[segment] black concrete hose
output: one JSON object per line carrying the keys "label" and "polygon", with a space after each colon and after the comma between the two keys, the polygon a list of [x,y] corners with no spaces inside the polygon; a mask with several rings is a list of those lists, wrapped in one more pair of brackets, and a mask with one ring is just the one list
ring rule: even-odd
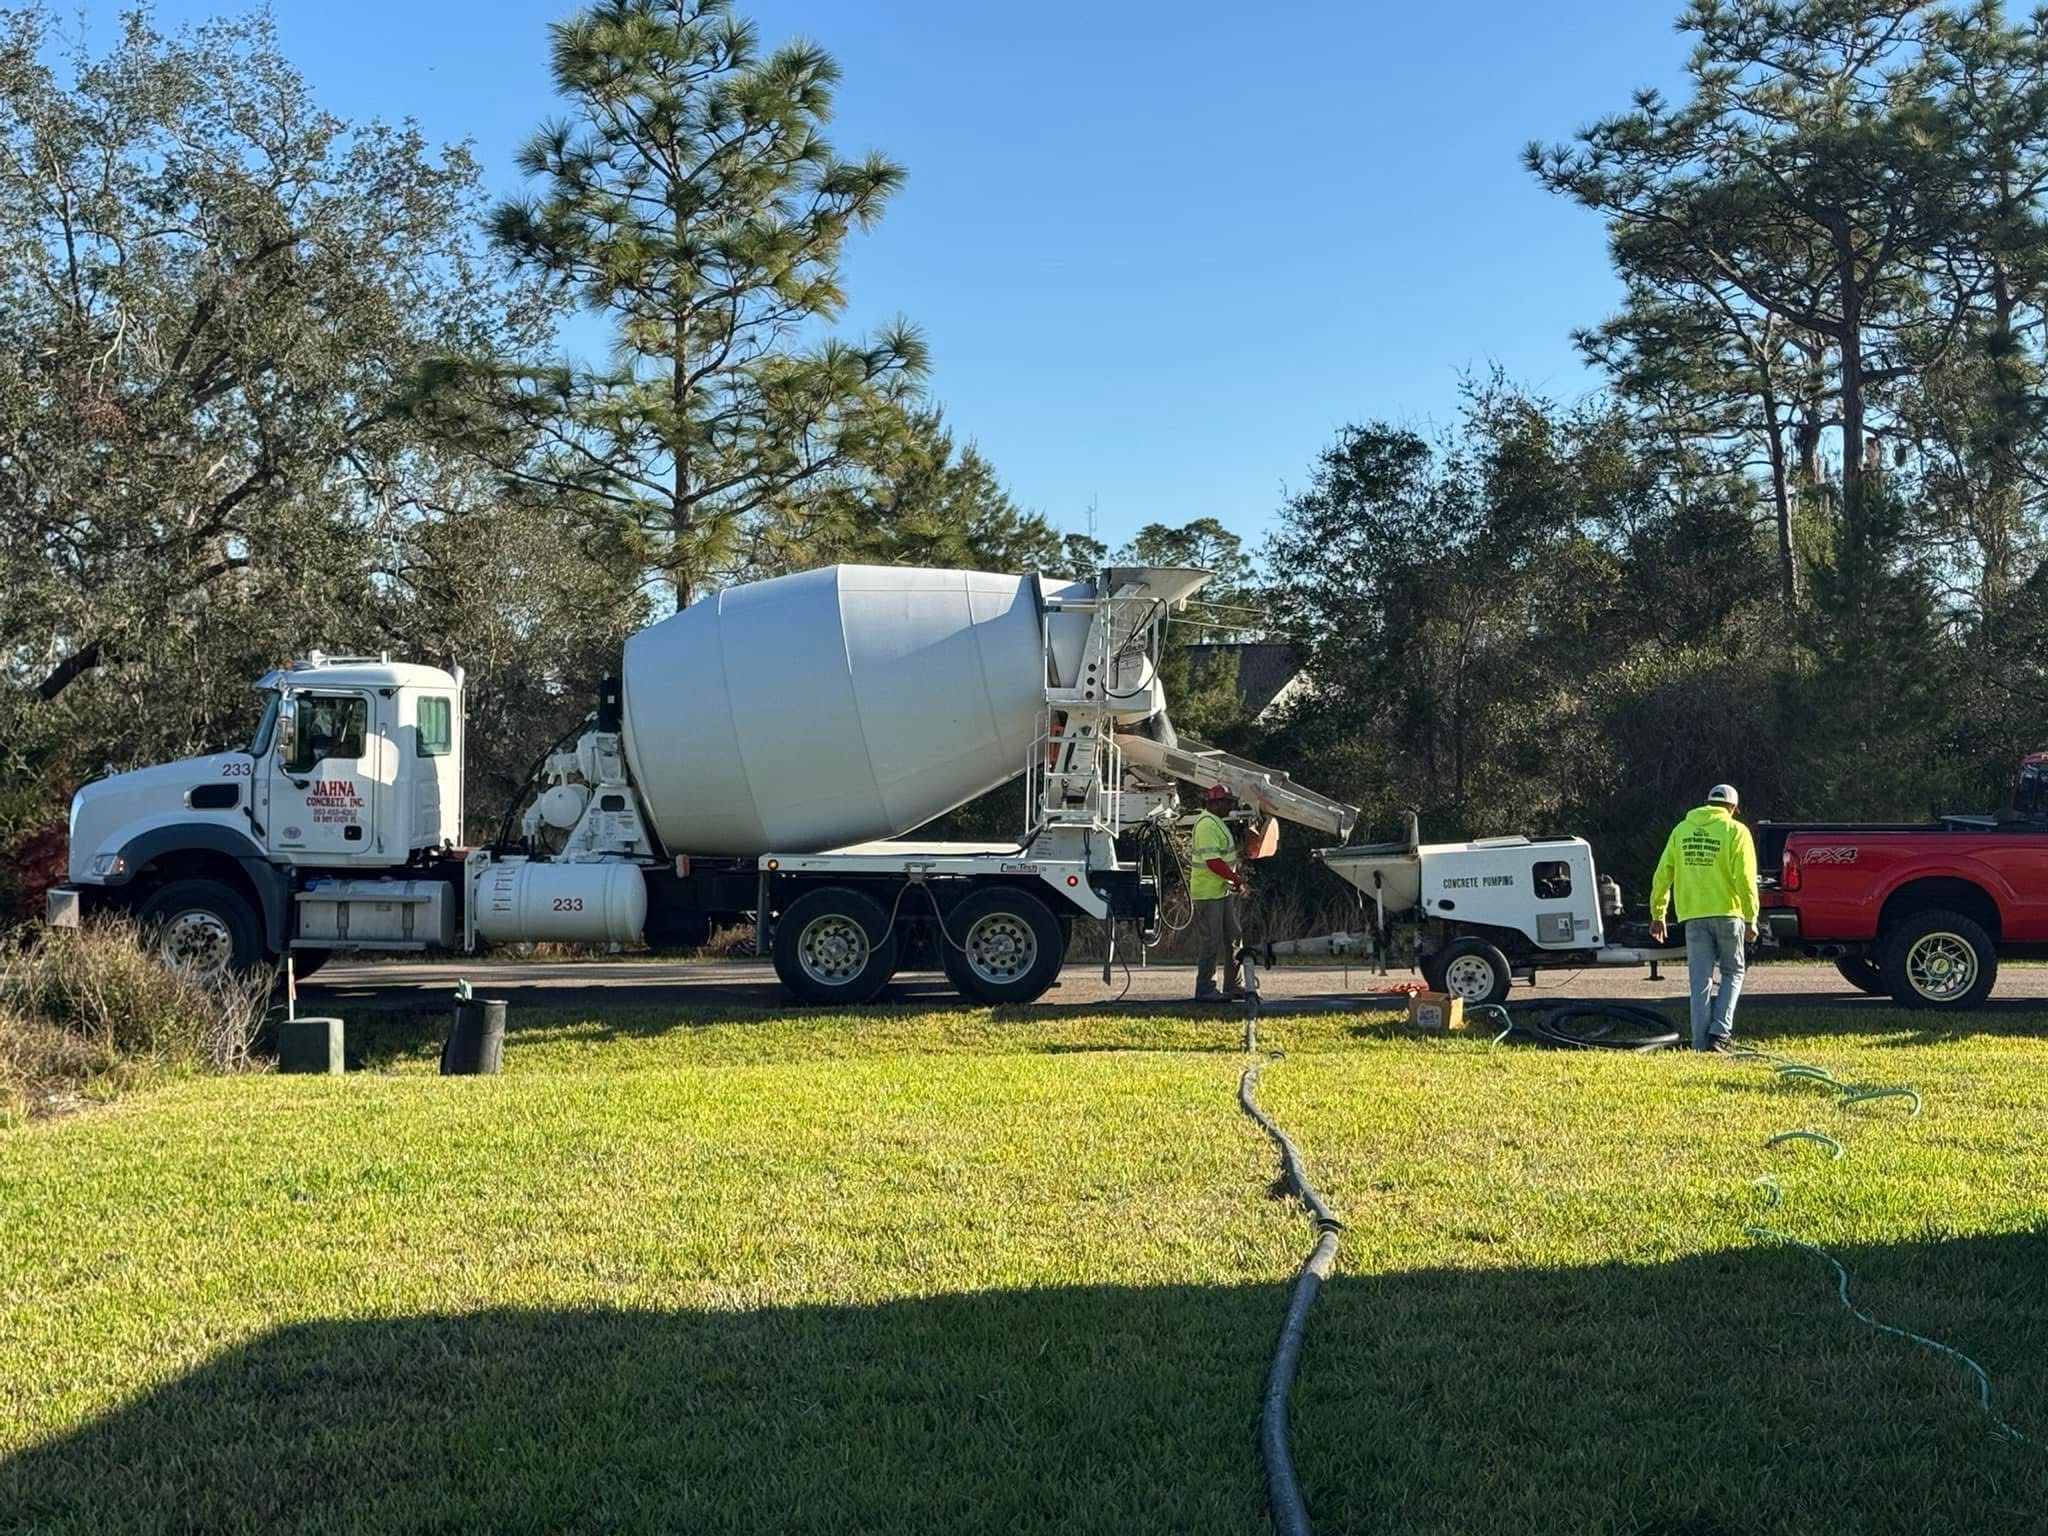
{"label": "black concrete hose", "polygon": [[1343,1224],[1308,1180],[1298,1151],[1288,1136],[1259,1107],[1253,1094],[1264,1063],[1255,1063],[1241,1074],[1239,1097],[1241,1107],[1280,1149],[1283,1185],[1314,1215],[1318,1237],[1296,1280],[1285,1319],[1269,1365],[1260,1426],[1260,1448],[1266,1470],[1269,1508],[1274,1529],[1281,1536],[1310,1536],[1311,1525],[1294,1466],[1289,1435],[1289,1399],[1298,1368],[1310,1307],[1334,1267]]}
{"label": "black concrete hose", "polygon": [[1607,1001],[1544,1001],[1502,1005],[1481,1004],[1472,1011],[1492,1016],[1502,1024],[1495,1043],[1517,1034],[1551,1047],[1641,1052],[1671,1048],[1680,1044],[1681,1035],[1668,1017],[1658,1009],[1630,1003]]}

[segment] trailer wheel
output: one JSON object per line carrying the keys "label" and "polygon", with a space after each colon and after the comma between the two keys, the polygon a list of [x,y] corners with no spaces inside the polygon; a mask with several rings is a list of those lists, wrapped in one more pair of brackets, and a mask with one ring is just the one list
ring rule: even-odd
{"label": "trailer wheel", "polygon": [[1878,962],[1865,956],[1846,956],[1835,959],[1834,964],[1842,978],[1859,991],[1874,996],[1887,996],[1888,992],[1882,968]]}
{"label": "trailer wheel", "polygon": [[944,966],[956,989],[969,998],[991,1004],[1027,1003],[1041,997],[1057,978],[1066,950],[1063,926],[1042,901],[1025,890],[987,889],[972,893],[945,914]]}
{"label": "trailer wheel", "polygon": [[1509,995],[1512,976],[1507,956],[1496,946],[1480,938],[1464,937],[1455,940],[1427,957],[1423,972],[1432,989],[1462,999],[1469,1005],[1505,1003]]}
{"label": "trailer wheel", "polygon": [[796,899],[777,921],[774,940],[774,961],[777,974],[789,991],[804,1002],[839,1006],[863,1004],[874,999],[893,976],[897,965],[897,942],[886,912],[874,898],[851,888],[831,887],[808,892]]}
{"label": "trailer wheel", "polygon": [[261,931],[251,905],[234,889],[211,879],[186,879],[169,882],[150,895],[137,910],[137,923],[149,936],[160,959],[169,969],[209,985],[254,968],[262,961]]}
{"label": "trailer wheel", "polygon": [[1882,969],[1888,991],[1896,1002],[1910,1008],[1957,1011],[1976,1007],[1988,996],[1997,978],[1998,950],[1980,924],[1954,911],[1933,910],[1915,913],[1894,926],[1883,939]]}

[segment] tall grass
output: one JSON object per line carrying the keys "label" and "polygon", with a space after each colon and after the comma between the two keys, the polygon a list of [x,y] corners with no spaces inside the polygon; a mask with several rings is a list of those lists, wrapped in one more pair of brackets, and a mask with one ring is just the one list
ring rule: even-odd
{"label": "tall grass", "polygon": [[0,940],[0,1125],[64,1107],[89,1097],[105,1097],[156,1075],[189,1070],[237,1071],[248,1067],[255,1040],[265,1020],[272,988],[269,974],[231,979],[213,987],[170,971],[144,943],[131,922],[97,922],[79,930],[45,930]]}

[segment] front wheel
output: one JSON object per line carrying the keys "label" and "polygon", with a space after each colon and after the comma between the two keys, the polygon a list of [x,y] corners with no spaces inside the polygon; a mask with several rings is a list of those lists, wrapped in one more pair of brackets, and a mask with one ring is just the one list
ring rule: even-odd
{"label": "front wheel", "polygon": [[1956,912],[1935,910],[1913,914],[1892,928],[1883,940],[1881,965],[1887,989],[1896,1002],[1911,1008],[1953,1011],[1974,1008],[1988,996],[1996,980],[1998,960],[1996,947],[1981,924]]}
{"label": "front wheel", "polygon": [[802,894],[782,914],[775,927],[774,962],[778,977],[797,998],[808,1003],[838,1006],[859,1005],[875,999],[897,969],[897,942],[887,913],[875,899],[852,888],[830,887]]}
{"label": "front wheel", "polygon": [[1039,898],[1023,890],[987,889],[970,894],[945,914],[943,945],[945,970],[958,991],[973,1000],[993,1004],[1028,1003],[1043,995],[1057,978],[1064,958],[1065,940],[1061,923]]}
{"label": "front wheel", "polygon": [[1431,954],[1424,963],[1424,974],[1433,990],[1463,999],[1469,1006],[1502,1004],[1507,1001],[1513,977],[1507,957],[1498,947],[1482,939],[1466,937],[1456,940]]}
{"label": "front wheel", "polygon": [[1835,966],[1842,978],[1859,991],[1874,996],[1889,995],[1882,968],[1876,961],[1864,956],[1845,956],[1835,960]]}
{"label": "front wheel", "polygon": [[164,966],[179,974],[211,986],[256,968],[263,961],[262,936],[256,915],[248,901],[232,888],[212,880],[190,879],[169,882],[150,895],[137,910],[137,920]]}

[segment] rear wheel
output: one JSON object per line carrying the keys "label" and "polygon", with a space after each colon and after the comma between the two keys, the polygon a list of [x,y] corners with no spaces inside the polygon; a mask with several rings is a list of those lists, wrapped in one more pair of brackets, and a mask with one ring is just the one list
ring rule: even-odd
{"label": "rear wheel", "polygon": [[1861,992],[1875,996],[1886,996],[1888,992],[1881,966],[1876,961],[1863,956],[1837,958],[1834,965],[1844,980]]}
{"label": "rear wheel", "polygon": [[845,1006],[869,1002],[879,994],[897,968],[897,943],[884,908],[870,896],[852,888],[832,887],[809,892],[797,898],[776,922],[773,960],[780,980],[798,999],[810,1003]]}
{"label": "rear wheel", "polygon": [[1042,995],[1057,978],[1066,951],[1063,927],[1043,901],[1026,891],[997,888],[974,892],[954,906],[945,917],[944,966],[955,987],[968,998],[993,1004],[1030,1002]]}
{"label": "rear wheel", "polygon": [[1981,924],[1957,912],[1936,910],[1914,914],[1894,926],[1884,939],[1881,965],[1886,986],[1894,1000],[1906,1007],[1947,1011],[1974,1008],[1988,996],[1996,980],[1998,960],[1995,946]]}
{"label": "rear wheel", "polygon": [[1469,1005],[1505,1003],[1513,980],[1504,951],[1482,939],[1465,936],[1430,954],[1424,965],[1424,974],[1432,989],[1462,999]]}
{"label": "rear wheel", "polygon": [[257,967],[263,960],[261,933],[254,910],[237,891],[214,880],[190,879],[169,882],[149,896],[137,910],[137,920],[162,962],[171,970],[211,985]]}

